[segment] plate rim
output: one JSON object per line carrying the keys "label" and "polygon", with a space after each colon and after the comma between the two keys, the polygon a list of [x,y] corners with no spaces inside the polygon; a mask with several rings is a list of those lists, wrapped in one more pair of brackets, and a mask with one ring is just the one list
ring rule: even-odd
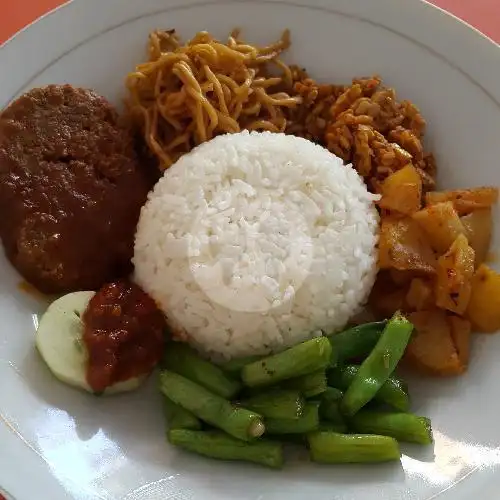
{"label": "plate rim", "polygon": [[[496,42],[463,20],[426,0],[404,0],[403,9],[400,0],[335,0],[335,6],[331,0],[258,0],[262,3],[276,3],[332,12],[336,12],[376,24],[397,34],[402,35],[445,60],[475,83],[492,99],[500,106],[500,89],[497,84],[500,77],[500,44]],[[89,7],[83,10],[83,14],[93,11],[91,6],[109,9],[117,0],[107,0],[105,4],[97,0],[69,0],[40,17],[15,34],[0,46],[0,62],[11,59],[15,60],[14,54],[21,51],[21,47],[29,48],[36,47],[35,34],[50,25],[64,26],[59,20],[67,19],[84,5]],[[38,69],[8,92],[9,97],[1,106],[11,101],[24,86],[29,84],[41,72],[69,52],[97,36],[101,29],[91,35],[82,37],[71,44],[71,48],[58,52],[44,63],[38,65]],[[156,0],[151,0],[147,3],[162,5],[160,11],[183,9],[205,4],[235,3],[250,4],[253,0],[168,0],[160,3]],[[387,20],[380,12],[393,11],[405,28],[404,33],[386,25]],[[106,25],[106,30],[112,29],[127,21],[126,17],[124,21]],[[417,25],[425,25],[425,39],[422,40]],[[78,36],[75,29],[69,33],[64,31],[65,36]],[[143,13],[154,14],[155,10],[145,8]],[[421,19],[420,23],[415,23],[414,19]],[[53,46],[55,41],[48,40]]]}

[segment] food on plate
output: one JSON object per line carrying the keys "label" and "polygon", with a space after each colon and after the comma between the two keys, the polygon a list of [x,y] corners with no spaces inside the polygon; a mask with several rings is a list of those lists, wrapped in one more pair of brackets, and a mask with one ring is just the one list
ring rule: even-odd
{"label": "food on plate", "polygon": [[201,421],[192,413],[172,401],[164,395],[163,400],[164,411],[168,424],[170,430],[177,429],[201,430],[202,426]]}
{"label": "food on plate", "polygon": [[318,429],[329,430],[333,428],[328,426],[333,425],[337,426],[337,432],[346,433],[348,429],[345,420],[345,418],[340,409],[340,402],[343,396],[343,392],[333,387],[327,387],[327,390],[320,396],[320,405],[319,410],[322,421]]}
{"label": "food on plate", "polygon": [[471,283],[474,272],[474,261],[475,257],[474,250],[469,246],[467,238],[461,233],[452,244],[447,252],[438,259],[436,282],[436,303],[439,308],[459,314],[464,314],[470,299],[471,293]]}
{"label": "food on plate", "polygon": [[307,438],[312,461],[323,463],[350,463],[383,462],[396,460],[400,460],[400,452],[398,443],[394,438],[386,436],[363,434],[365,435],[353,434],[348,435],[331,432],[317,431],[319,432],[310,433]]}
{"label": "food on plate", "polygon": [[450,325],[452,341],[453,341],[460,363],[464,366],[468,366],[469,361],[470,349],[471,326],[471,322],[468,320],[455,315],[451,315],[447,317]]}
{"label": "food on plate", "polygon": [[240,401],[241,405],[267,418],[295,420],[299,418],[304,413],[305,398],[308,396],[297,390],[291,390],[276,389],[249,397]]}
{"label": "food on plate", "polygon": [[266,429],[266,433],[272,435],[284,435],[305,434],[316,431],[319,425],[319,402],[308,402],[303,408],[302,414],[297,419],[267,418],[265,422]]}
{"label": "food on plate", "polygon": [[233,31],[224,43],[207,32],[200,32],[184,45],[174,30],[152,32],[149,37],[147,62],[139,64],[127,77],[126,84],[128,91],[127,103],[131,120],[139,130],[153,157],[157,158],[160,169],[168,168],[181,156],[203,142],[223,133],[235,133],[245,129],[287,133],[303,137],[323,146],[355,168],[372,190],[380,192],[381,183],[392,173],[411,164],[420,177],[423,192],[435,187],[436,166],[433,154],[425,153],[422,143],[426,123],[417,108],[409,101],[397,101],[394,89],[382,86],[380,77],[354,79],[351,85],[323,84],[317,82],[298,66],[285,64],[280,57],[291,44],[289,31],[285,31],[278,41],[266,46],[253,45],[241,39],[239,30]]}
{"label": "food on plate", "polygon": [[326,150],[301,138],[279,134],[245,132],[217,137],[187,154],[167,170],[156,185],[142,211],[137,228],[134,258],[135,280],[164,311],[174,332],[208,355],[226,358],[269,353],[318,335],[320,330],[331,332],[341,329],[351,317],[362,309],[372,286],[376,270],[377,213],[372,200],[377,198],[368,192],[356,172]]}
{"label": "food on plate", "polygon": [[[241,41],[237,31],[233,32],[226,43],[222,43],[206,32],[200,32],[186,44],[181,43],[174,30],[151,32],[149,39],[149,61],[139,65],[127,77],[128,98],[127,103],[131,116],[138,124],[151,151],[159,159],[161,169],[168,168],[181,156],[196,146],[220,134],[239,132],[243,129],[284,132],[287,124],[287,118],[283,110],[297,105],[301,98],[289,96],[286,92],[293,84],[293,77],[290,69],[277,58],[290,44],[289,34],[286,30],[280,40],[266,47],[255,47]],[[272,73],[273,68],[284,71],[282,76]]]}
{"label": "food on plate", "polygon": [[87,363],[87,381],[94,391],[99,393],[116,383],[149,374],[158,363],[162,355],[165,329],[165,318],[152,299],[134,283],[123,281],[106,284],[91,298],[82,316],[84,330],[82,339],[88,356]]}
{"label": "food on plate", "polygon": [[65,85],[50,85],[29,91],[5,108],[0,116],[0,234],[7,257],[26,280],[45,293],[63,293],[82,290],[95,290],[107,281],[128,273],[133,249],[133,238],[140,209],[151,186],[149,176],[139,164],[134,151],[132,136],[119,122],[114,108],[103,98],[92,91]]}
{"label": "food on plate", "polygon": [[209,391],[202,386],[182,376],[164,369],[160,376],[160,388],[163,394],[175,403],[183,407],[202,420],[243,441],[252,441],[264,434],[265,428],[262,417],[258,414],[237,406]]}
{"label": "food on plate", "polygon": [[421,205],[422,191],[422,180],[415,167],[410,163],[399,170],[392,173],[381,183],[380,192],[382,197],[378,204],[382,209],[393,211],[401,214],[410,215],[418,211]]}
{"label": "food on plate", "polygon": [[461,220],[464,228],[464,232],[470,246],[474,250],[475,258],[475,267],[477,268],[482,263],[486,261],[490,247],[492,231],[492,217],[491,208],[485,208],[476,210],[462,217]]}
{"label": "food on plate", "polygon": [[500,329],[500,274],[483,263],[476,271],[472,279],[472,284],[471,297],[468,305],[466,314],[475,328],[482,332],[494,332]]}
{"label": "food on plate", "polygon": [[[83,339],[84,330],[82,318],[89,302],[96,293],[89,291],[81,291],[65,295],[52,303],[41,318],[36,334],[36,344],[39,352],[52,373],[61,381],[73,386],[93,393],[94,389],[89,383],[87,377],[87,362],[88,356]],[[144,377],[136,376],[113,384],[105,389],[104,395],[135,390],[141,383]]]}
{"label": "food on plate", "polygon": [[397,312],[386,325],[376,345],[360,367],[346,391],[342,400],[342,410],[345,415],[352,415],[374,398],[384,384],[393,372],[403,355],[413,330],[413,325],[402,315]]}
{"label": "food on plate", "polygon": [[390,436],[400,441],[421,444],[429,444],[433,441],[430,421],[427,417],[422,417],[409,413],[392,412],[386,411],[362,410],[349,419],[349,425],[355,432]]}
{"label": "food on plate", "polygon": [[[467,368],[468,356],[459,355],[458,347],[455,343],[455,337],[458,341],[458,335],[452,335],[452,324],[450,318],[444,310],[436,309],[411,313],[409,319],[415,327],[415,331],[406,351],[405,358],[409,365],[421,372],[434,375],[444,376],[462,374]],[[468,336],[460,339],[460,348],[464,354],[465,345],[469,340]]]}
{"label": "food on plate", "polygon": [[366,357],[371,351],[378,341],[388,321],[384,320],[383,321],[373,322],[360,325],[357,325],[329,337],[330,342],[332,345],[332,363],[343,363],[352,360]]}
{"label": "food on plate", "polygon": [[0,222],[0,233],[8,258],[26,279],[44,293],[68,293],[51,304],[41,319],[36,335],[38,350],[56,378],[98,395],[135,389],[157,367],[170,444],[211,458],[247,461],[279,469],[283,464],[283,441],[307,445],[312,461],[330,463],[398,461],[400,440],[426,445],[433,441],[430,420],[411,413],[408,385],[396,373],[401,360],[418,371],[440,376],[464,374],[469,362],[472,329],[500,330],[500,275],[485,265],[492,237],[492,209],[498,198],[498,189],[490,187],[436,191],[436,161],[422,144],[426,121],[410,101],[402,101],[376,77],[354,79],[350,85],[319,84],[305,70],[280,60],[291,41],[287,30],[277,42],[262,47],[245,43],[236,30],[223,42],[202,31],[184,45],[173,30],[150,33],[148,59],[127,76],[126,121],[121,120],[110,103],[92,91],[58,84],[28,91],[0,114],[0,208],[6,216]]}
{"label": "food on plate", "polygon": [[435,300],[434,295],[435,293],[432,281],[422,278],[416,277],[411,279],[406,296],[404,300],[410,309],[416,311],[427,310],[432,308]]}
{"label": "food on plate", "polygon": [[379,256],[379,263],[380,269],[394,269],[400,271],[410,271],[428,274],[434,274],[436,266],[436,257],[432,250],[428,241],[416,221],[408,217],[403,218],[386,216],[382,218],[380,229]]}
{"label": "food on plate", "polygon": [[[410,402],[407,387],[398,377],[390,376],[375,394],[374,399],[387,404],[402,411],[407,411],[410,406]],[[329,376],[328,381],[331,386],[340,390],[345,391],[350,387],[358,373],[360,366],[351,364],[334,367],[329,371]]]}
{"label": "food on plate", "polygon": [[162,365],[166,368],[176,372],[181,375],[189,378],[222,397],[231,398],[240,391],[241,385],[238,381],[225,374],[221,368],[200,357],[194,350],[186,344],[180,342],[170,343],[170,347],[165,352],[162,361]]}
{"label": "food on plate", "polygon": [[453,203],[455,209],[461,216],[482,209],[489,208],[498,202],[498,189],[493,187],[479,187],[477,188],[465,189],[436,192],[428,192],[425,196],[426,205],[430,206],[439,203],[450,201]]}
{"label": "food on plate", "polygon": [[227,460],[241,460],[255,463],[267,466],[273,468],[281,468],[283,464],[283,448],[282,444],[276,442],[265,440],[249,443],[233,438],[221,432],[213,431],[171,430],[168,433],[168,439],[171,444],[202,455],[212,458]]}
{"label": "food on plate", "polygon": [[[481,274],[479,270],[487,258],[492,232],[491,206],[498,200],[498,189],[489,187],[426,193],[424,207],[409,216],[395,210],[382,211],[379,250],[379,272],[370,296],[370,304],[376,315],[384,318],[398,310],[424,313],[422,317],[432,320],[441,314],[435,308],[457,314],[465,320],[471,319],[469,312],[473,283],[479,284],[479,280],[473,278],[474,272]],[[429,339],[426,326],[419,322],[419,327],[426,332],[422,343],[416,340],[409,347],[408,359],[414,360],[411,364],[431,373],[443,375],[457,375],[467,370],[468,356],[462,356],[456,364],[457,346],[453,346],[454,339],[447,333],[440,336],[441,342],[436,343],[434,348],[424,346]],[[480,292],[483,302],[475,300],[471,309],[486,307],[488,311],[494,311],[492,295],[487,297]],[[500,316],[493,315],[489,331],[497,331],[500,327]],[[484,324],[487,319],[480,313],[475,316]]]}
{"label": "food on plate", "polygon": [[465,230],[458,214],[455,210],[452,202],[443,202],[428,206],[415,214],[413,218],[419,224],[426,234],[429,242],[436,252],[442,254],[446,252],[459,235],[464,234]]}
{"label": "food on plate", "polygon": [[270,385],[284,380],[314,372],[327,367],[330,363],[332,347],[327,338],[323,337],[319,337],[302,343],[292,347],[282,352],[272,355],[264,360],[256,361],[244,367],[241,372],[242,379],[245,384],[250,387],[254,387]]}
{"label": "food on plate", "polygon": [[306,397],[311,397],[319,395],[326,391],[327,387],[327,382],[326,369],[320,369],[320,370],[303,375],[287,380],[284,385],[288,388],[298,390]]}
{"label": "food on plate", "polygon": [[[303,364],[304,354],[324,342],[331,348],[328,338],[307,340],[280,353],[254,360],[237,370],[234,365],[229,365],[229,376],[242,380],[244,385],[232,398],[222,398],[214,390],[206,389],[195,370],[186,370],[180,362],[174,371],[163,369],[160,374],[160,389],[170,406],[176,402],[167,419],[170,435],[185,436],[185,442],[169,439],[171,443],[196,453],[216,458],[255,461],[253,454],[239,453],[232,444],[244,450],[247,444],[268,443],[267,438],[272,437],[276,447],[290,441],[300,445],[308,444],[312,460],[334,463],[351,462],[374,462],[399,459],[399,449],[396,439],[425,445],[432,443],[432,431],[429,419],[409,413],[409,400],[406,384],[393,375],[399,359],[397,349],[401,352],[413,327],[400,313],[382,324],[383,330],[373,348],[361,356],[361,367],[346,365],[328,351],[323,370],[318,370],[315,363]],[[345,353],[360,352],[349,345],[359,345],[360,332],[378,330],[382,323],[372,323],[343,331],[341,345]],[[346,396],[366,373],[371,373],[375,382],[363,378],[362,390],[369,393],[353,412],[345,413]],[[308,393],[309,385],[298,388],[297,381],[310,376],[314,381],[319,375],[328,377],[328,385],[319,392]],[[225,437],[227,445],[225,454],[217,445],[213,452],[196,439],[208,444],[212,435]],[[256,384],[250,373],[267,373],[264,384]],[[372,397],[384,406],[383,410],[367,407]],[[205,433],[191,431],[199,428],[199,419],[209,426]],[[171,353],[176,343],[171,341],[165,347],[166,353]],[[289,383],[294,381],[296,388],[290,390]],[[193,361],[198,355],[190,351]],[[183,414],[176,414],[177,409],[184,410]],[[348,434],[353,432],[362,432],[367,434]],[[221,434],[220,429],[229,434]],[[385,377],[385,383],[379,383]]]}

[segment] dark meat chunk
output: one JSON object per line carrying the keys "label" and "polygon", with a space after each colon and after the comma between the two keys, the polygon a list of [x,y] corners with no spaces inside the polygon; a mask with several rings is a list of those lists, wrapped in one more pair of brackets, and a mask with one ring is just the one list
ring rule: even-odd
{"label": "dark meat chunk", "polygon": [[0,235],[8,258],[24,277],[41,291],[48,293],[61,293],[85,289],[97,289],[104,283],[130,271],[134,233],[140,210],[152,183],[147,172],[139,166],[129,131],[120,124],[115,110],[105,99],[91,91],[66,85],[52,85],[32,90],[15,101],[0,114]]}

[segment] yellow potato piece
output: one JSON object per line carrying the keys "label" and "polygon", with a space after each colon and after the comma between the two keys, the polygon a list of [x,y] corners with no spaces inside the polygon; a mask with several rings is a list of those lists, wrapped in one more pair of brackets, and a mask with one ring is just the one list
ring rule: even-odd
{"label": "yellow potato piece", "polygon": [[401,286],[409,284],[411,282],[415,275],[415,273],[411,271],[400,271],[396,269],[392,269],[389,271],[389,275],[392,280],[396,285]]}
{"label": "yellow potato piece", "polygon": [[486,208],[477,210],[461,218],[469,244],[475,250],[475,266],[477,267],[486,260],[490,248],[492,229],[492,213],[490,208]]}
{"label": "yellow potato piece", "polygon": [[467,238],[463,235],[459,235],[450,247],[449,251],[438,259],[436,287],[436,303],[440,308],[445,309],[458,314],[463,314],[467,307],[470,299],[472,286],[471,282],[474,272],[474,251],[468,244]]}
{"label": "yellow potato piece", "polygon": [[448,318],[451,328],[451,337],[457,351],[458,356],[461,363],[464,367],[467,367],[469,362],[470,350],[471,322],[458,316],[453,315]]}
{"label": "yellow potato piece", "polygon": [[483,263],[477,270],[472,279],[472,290],[470,299],[467,310],[467,316],[471,321],[475,329],[484,332],[495,332],[500,329],[500,275]]}
{"label": "yellow potato piece", "polygon": [[489,208],[498,201],[498,189],[491,187],[479,187],[470,189],[444,191],[440,192],[428,192],[425,196],[426,205],[432,205],[443,202],[451,201],[458,213],[462,215],[481,208]]}
{"label": "yellow potato piece", "polygon": [[423,233],[418,224],[412,219],[408,217],[400,218],[386,217],[382,219],[381,225],[379,245],[379,266],[383,269],[396,269],[400,271],[417,271],[427,273],[434,273],[436,266],[436,258]]}
{"label": "yellow potato piece", "polygon": [[403,214],[409,215],[419,210],[421,206],[422,194],[422,181],[420,176],[414,166],[410,164],[388,176],[382,184],[381,189],[381,193],[382,197],[379,203],[380,207]]}
{"label": "yellow potato piece", "polygon": [[452,339],[450,326],[444,311],[433,309],[435,310],[417,312],[410,314],[409,318],[415,329],[410,342],[407,347],[405,354],[405,360],[411,366],[421,372],[442,376],[457,375],[465,372],[465,367],[461,362],[455,346]]}
{"label": "yellow potato piece", "polygon": [[440,254],[445,253],[460,234],[464,234],[465,230],[459,216],[454,207],[452,202],[444,202],[429,206],[415,213],[413,218],[427,234],[430,244],[434,250]]}
{"label": "yellow potato piece", "polygon": [[406,303],[411,310],[419,311],[429,309],[431,308],[434,302],[434,295],[432,283],[421,278],[414,278],[411,282],[406,298]]}

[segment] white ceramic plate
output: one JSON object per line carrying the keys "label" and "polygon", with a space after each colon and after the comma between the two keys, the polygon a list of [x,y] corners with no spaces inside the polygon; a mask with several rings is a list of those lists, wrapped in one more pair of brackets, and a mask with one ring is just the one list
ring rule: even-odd
{"label": "white ceramic plate", "polygon": [[[37,313],[45,306],[18,290],[19,277],[1,256],[0,269],[0,484],[18,500],[107,499],[246,500],[290,499],[341,500],[405,499],[409,500],[497,498],[500,485],[499,367],[500,336],[478,336],[474,341],[470,372],[461,378],[449,380],[417,379],[411,383],[415,411],[432,417],[436,441],[434,448],[405,447],[401,464],[355,467],[325,467],[292,460],[281,473],[251,466],[217,462],[175,451],[165,443],[162,416],[154,383],[135,394],[101,400],[68,388],[53,379],[35,352],[33,340]],[[274,40],[285,26],[292,29],[293,46],[288,57],[307,68],[315,78],[331,81],[348,81],[351,77],[379,72],[404,97],[418,103],[429,123],[427,146],[437,154],[441,184],[446,187],[498,184],[500,149],[500,48],[465,25],[427,4],[413,0],[298,0],[294,1],[100,0],[76,0],[29,27],[0,50],[0,108],[28,87],[62,82],[91,87],[118,103],[123,91],[123,76],[142,58],[149,30],[175,27],[187,37],[204,28],[224,37],[233,26],[241,26],[249,39],[261,42]],[[500,222],[500,213],[495,214],[497,230]]]}

